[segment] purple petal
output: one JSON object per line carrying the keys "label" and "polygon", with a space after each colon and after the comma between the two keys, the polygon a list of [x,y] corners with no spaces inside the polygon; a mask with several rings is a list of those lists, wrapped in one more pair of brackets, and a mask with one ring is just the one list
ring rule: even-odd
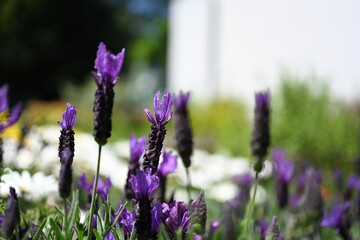
{"label": "purple petal", "polygon": [[171,151],[167,151],[164,149],[162,156],[163,156],[163,160],[161,163],[157,172],[157,174],[164,177],[171,173],[172,173],[176,170],[177,166],[177,156],[171,153]]}
{"label": "purple petal", "polygon": [[151,123],[155,125],[156,125],[156,122],[150,110],[148,109],[144,109],[145,112],[147,117],[147,120]]}
{"label": "purple petal", "polygon": [[0,88],[0,113],[1,113],[7,110],[8,108],[8,100],[7,95],[9,87],[6,83],[5,85]]}
{"label": "purple petal", "polygon": [[64,129],[72,129],[76,121],[77,114],[76,107],[72,105],[69,103],[66,104],[67,108],[63,114],[62,113],[62,117],[63,121],[61,123],[59,120],[58,124]]}
{"label": "purple petal", "polygon": [[154,207],[151,211],[151,218],[152,216],[151,225],[151,230],[152,234],[158,234],[160,232],[160,228],[162,219],[162,205],[163,204],[159,203],[154,206]]}
{"label": "purple petal", "polygon": [[137,199],[149,198],[153,191],[157,188],[159,184],[159,180],[157,176],[153,175],[151,175],[151,171],[146,172],[146,173],[138,169],[137,168],[136,175],[132,175],[129,181],[131,183]]}
{"label": "purple petal", "polygon": [[141,137],[138,139],[137,140],[134,134],[131,134],[130,137],[130,158],[132,162],[138,162],[141,156],[144,152],[146,148],[146,137]]}
{"label": "purple petal", "polygon": [[177,111],[182,111],[187,107],[190,97],[190,92],[185,93],[181,92],[180,92],[178,96],[175,98],[175,102],[174,104]]}

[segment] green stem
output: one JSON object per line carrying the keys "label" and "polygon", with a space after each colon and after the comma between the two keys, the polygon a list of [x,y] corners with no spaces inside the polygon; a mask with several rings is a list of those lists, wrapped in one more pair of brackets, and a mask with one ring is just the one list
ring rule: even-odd
{"label": "green stem", "polygon": [[252,220],[252,215],[253,215],[255,199],[257,190],[258,180],[258,172],[256,172],[254,184],[254,188],[252,197],[249,204],[246,216],[245,223],[245,238],[243,239],[248,239],[250,231],[250,223]]}
{"label": "green stem", "polygon": [[191,184],[190,173],[188,168],[186,168],[187,180],[187,190],[188,198],[190,201],[191,197],[191,191],[190,193]]}
{"label": "green stem", "polygon": [[66,200],[67,199],[63,198],[64,206],[64,213],[63,228],[65,235],[65,239],[69,238],[68,237],[68,228],[67,224],[68,226],[67,218],[68,212]]}
{"label": "green stem", "polygon": [[98,152],[98,156],[96,173],[95,178],[92,195],[91,202],[90,213],[88,225],[88,231],[89,229],[88,235],[88,239],[91,240],[92,236],[93,224],[92,225],[93,219],[94,210],[95,204],[95,198],[96,200],[98,182],[100,166],[101,155],[102,145],[99,144]]}

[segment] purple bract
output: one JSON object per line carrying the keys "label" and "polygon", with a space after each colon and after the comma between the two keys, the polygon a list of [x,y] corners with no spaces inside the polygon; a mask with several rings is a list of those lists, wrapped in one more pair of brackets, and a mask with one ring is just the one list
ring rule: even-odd
{"label": "purple bract", "polygon": [[102,42],[98,46],[97,56],[95,62],[95,69],[97,69],[97,73],[92,73],[97,84],[99,88],[104,87],[109,87],[107,86],[113,87],[117,83],[118,79],[118,75],[121,69],[123,62],[125,54],[125,49],[122,49],[122,51],[116,55],[112,54],[111,52],[106,49],[106,45]]}
{"label": "purple bract", "polygon": [[159,203],[155,205],[151,211],[151,230],[152,234],[158,234],[160,232],[160,228],[162,220],[162,205],[163,204]]}
{"label": "purple bract", "polygon": [[[21,114],[22,110],[22,106],[19,102],[17,105],[15,105],[10,113],[5,119],[6,120],[0,120],[0,132],[4,130],[12,125],[17,122]],[[7,94],[8,90],[8,85],[4,85],[4,86],[0,88],[0,114],[1,114],[9,109]]]}
{"label": "purple bract", "polygon": [[180,92],[178,96],[175,99],[174,106],[175,104],[176,111],[184,111],[184,108],[185,110],[187,106],[190,98],[190,92],[185,93],[181,92]]}
{"label": "purple bract", "polygon": [[[106,178],[104,182],[101,178],[99,178],[98,183],[97,189],[97,193],[99,194],[103,201],[106,201],[109,193],[109,191],[112,185],[110,178]],[[87,191],[90,196],[92,195],[93,187],[95,179],[95,177],[93,177],[92,181],[88,184],[87,185],[86,178],[86,173],[83,173],[80,177],[78,182],[79,182],[80,187]]]}
{"label": "purple bract", "polygon": [[67,108],[62,115],[62,121],[58,121],[58,124],[64,129],[71,129],[73,128],[76,121],[77,114],[76,107],[72,105],[69,103],[67,103],[66,106]]}
{"label": "purple bract", "polygon": [[171,151],[168,151],[164,150],[162,156],[163,156],[163,160],[160,165],[158,170],[157,173],[160,176],[165,177],[169,174],[174,172],[177,168],[177,156],[171,153]]}
{"label": "purple bract", "polygon": [[130,158],[132,162],[138,162],[141,156],[144,152],[146,148],[146,137],[141,137],[137,139],[136,138],[134,134],[131,134],[130,137]]}
{"label": "purple bract", "polygon": [[148,121],[159,128],[160,128],[166,125],[172,118],[172,114],[171,110],[173,102],[173,97],[171,93],[167,92],[163,95],[162,101],[160,103],[160,98],[161,94],[159,90],[155,96],[153,102],[154,108],[154,112],[155,118],[149,109],[144,109],[145,112],[147,116]]}
{"label": "purple bract", "polygon": [[331,213],[325,213],[325,214],[321,222],[321,226],[326,227],[338,229],[341,227],[342,227],[343,214],[347,212],[350,206],[350,202],[348,202],[348,201],[343,203],[335,205],[333,208]]}
{"label": "purple bract", "polygon": [[149,198],[153,191],[157,188],[159,184],[159,180],[157,176],[153,175],[151,175],[151,171],[147,171],[146,173],[138,169],[137,168],[136,175],[132,175],[129,181],[132,185],[132,187],[137,199]]}
{"label": "purple bract", "polygon": [[252,184],[254,180],[254,178],[251,173],[242,173],[244,174],[240,174],[233,177],[233,181],[238,185],[244,187],[251,187]]}
{"label": "purple bract", "polygon": [[188,210],[186,207],[184,202],[180,201],[175,201],[169,204],[169,205],[165,203],[162,204],[163,210],[162,209],[163,215],[163,221],[169,228],[171,231],[176,232],[180,227],[184,233],[187,233],[189,229],[190,225],[190,215]]}
{"label": "purple bract", "polygon": [[294,169],[294,165],[291,161],[286,158],[285,151],[282,149],[274,149],[272,153],[272,158],[275,164],[275,172],[279,180],[285,182],[289,182],[293,175]]}

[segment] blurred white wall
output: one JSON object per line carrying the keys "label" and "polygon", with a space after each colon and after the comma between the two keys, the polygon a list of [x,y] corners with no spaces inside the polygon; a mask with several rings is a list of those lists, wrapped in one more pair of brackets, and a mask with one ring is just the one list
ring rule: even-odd
{"label": "blurred white wall", "polygon": [[300,77],[305,77],[314,74],[329,81],[332,91],[339,97],[348,101],[360,98],[360,0],[273,0],[269,1],[265,0],[246,1],[240,0],[173,0],[170,5],[170,23],[169,28],[168,85],[171,91],[188,90],[194,92],[194,97],[200,99],[211,97],[236,96],[248,102],[253,102],[253,92],[269,88],[275,89],[282,73],[286,71]]}

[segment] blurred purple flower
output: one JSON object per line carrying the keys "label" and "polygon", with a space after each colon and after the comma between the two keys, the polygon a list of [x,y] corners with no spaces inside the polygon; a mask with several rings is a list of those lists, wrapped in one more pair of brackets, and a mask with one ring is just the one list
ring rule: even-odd
{"label": "blurred purple flower", "polygon": [[215,220],[211,222],[210,225],[210,236],[214,236],[212,235],[216,234],[217,230],[218,230],[220,225],[220,221],[219,220]]}
{"label": "blurred purple flower", "polygon": [[190,92],[184,93],[180,91],[179,95],[175,98],[175,102],[174,103],[176,110],[177,111],[186,111],[186,108],[188,104],[190,97]]}
{"label": "blurred purple flower", "polygon": [[112,54],[111,52],[107,50],[106,45],[101,41],[98,47],[97,56],[95,62],[95,69],[97,69],[97,73],[92,73],[95,80],[99,88],[104,87],[113,87],[117,83],[118,79],[118,75],[121,69],[125,55],[125,49],[122,49],[122,51],[116,55]]}
{"label": "blurred purple flower", "polygon": [[145,112],[147,117],[148,121],[159,128],[160,128],[166,125],[172,118],[172,112],[171,112],[173,101],[173,97],[171,93],[167,92],[164,94],[161,103],[160,100],[161,93],[159,90],[155,95],[153,102],[154,110],[154,117],[153,115],[149,109],[144,109]]}
{"label": "blurred purple flower", "polygon": [[327,227],[336,229],[337,231],[341,231],[341,227],[342,228],[346,227],[347,223],[346,222],[346,212],[349,210],[350,204],[349,200],[345,202],[340,204],[335,205],[330,213],[325,212],[325,213],[322,219],[321,224],[322,227]]}
{"label": "blurred purple flower", "polygon": [[[9,115],[8,114],[5,120],[0,120],[0,132],[11,126],[17,122],[21,114],[22,110],[22,104],[19,103],[15,105]],[[8,100],[7,96],[8,88],[9,88],[7,84],[6,84],[0,88],[0,114],[4,113],[5,111],[9,110]]]}
{"label": "blurred purple flower", "polygon": [[269,224],[266,219],[261,219],[258,221],[258,225],[260,232],[261,239],[264,240],[266,238],[267,230]]}
{"label": "blurred purple flower", "polygon": [[270,143],[270,132],[269,128],[270,120],[270,111],[269,107],[270,103],[270,95],[269,90],[265,92],[261,92],[255,93],[255,110],[254,123],[251,141],[251,146],[252,156],[256,157],[256,161],[254,165],[254,170],[257,172],[261,172],[263,168],[263,159],[267,152],[268,147]]}
{"label": "blurred purple flower", "polygon": [[188,232],[190,225],[190,216],[189,211],[185,205],[185,203],[181,201],[175,201],[169,204],[164,203],[162,204],[163,210],[162,208],[163,216],[163,222],[168,226],[170,230],[174,233],[180,228],[181,228],[184,234]]}
{"label": "blurred purple flower", "polygon": [[[110,178],[106,178],[105,181],[100,177],[98,181],[97,192],[105,203],[109,194],[109,191],[112,185]],[[87,184],[86,179],[86,173],[83,173],[80,177],[78,182],[81,188],[82,187],[85,191],[89,192],[88,193],[90,197],[92,194],[95,178],[94,176],[92,180],[89,184]]]}
{"label": "blurred purple flower", "polygon": [[353,175],[349,177],[347,183],[347,189],[355,189],[360,190],[360,178],[358,176],[354,175]]}
{"label": "blurred purple flower", "polygon": [[154,190],[158,187],[159,183],[159,180],[157,176],[153,175],[151,175],[151,171],[146,171],[146,173],[138,169],[136,172],[136,175],[132,175],[129,181],[132,185],[132,187],[137,199],[142,199],[146,198],[148,199]]}
{"label": "blurred purple flower", "polygon": [[160,228],[162,220],[162,205],[163,204],[159,203],[155,205],[151,211],[151,232],[153,235],[157,235],[160,231]]}
{"label": "blurred purple flower", "polygon": [[144,137],[144,136],[137,139],[136,138],[134,134],[131,134],[130,137],[130,160],[133,162],[138,162],[141,156],[144,152],[146,148],[146,137]]}
{"label": "blurred purple flower", "polygon": [[193,240],[203,240],[203,237],[202,236],[198,234],[194,234],[194,236]]}
{"label": "blurred purple flower", "polygon": [[67,130],[68,129],[73,129],[74,125],[76,121],[77,116],[77,112],[76,107],[72,105],[69,103],[66,104],[66,109],[64,113],[62,115],[62,121],[58,121],[58,123],[62,128]]}
{"label": "blurred purple flower", "polygon": [[163,158],[163,160],[160,164],[160,165],[156,174],[162,177],[166,177],[169,174],[174,172],[177,168],[177,159],[178,157],[170,151],[166,151],[165,148],[162,154]]}
{"label": "blurred purple flower", "polygon": [[251,173],[242,173],[244,174],[240,174],[233,177],[233,181],[238,185],[242,187],[251,187],[252,184],[254,180],[254,178]]}
{"label": "blurred purple flower", "polygon": [[283,149],[277,148],[272,151],[272,158],[275,164],[275,172],[277,177],[280,181],[289,182],[293,175],[294,169],[294,165],[291,161],[286,158],[285,152]]}

